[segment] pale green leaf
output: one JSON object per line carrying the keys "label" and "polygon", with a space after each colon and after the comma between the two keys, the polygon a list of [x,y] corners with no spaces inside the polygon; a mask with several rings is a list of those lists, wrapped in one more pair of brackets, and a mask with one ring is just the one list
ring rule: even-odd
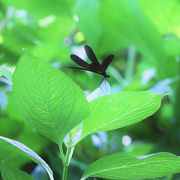
{"label": "pale green leaf", "polygon": [[1,168],[1,173],[3,180],[34,180],[34,178],[21,170],[12,166],[8,163],[7,162],[3,162]]}
{"label": "pale green leaf", "polygon": [[23,144],[17,141],[1,136],[0,137],[0,150],[6,151],[10,151],[22,154],[23,155],[40,165],[46,170],[49,176],[50,180],[54,180],[53,175],[53,173],[51,169],[47,163],[37,154],[29,148]]}
{"label": "pale green leaf", "polygon": [[141,121],[156,112],[159,107],[160,107],[162,95],[156,95],[148,91],[141,91],[137,92],[125,92],[106,96],[99,98],[95,100],[90,103],[90,109],[91,113],[83,122],[83,137],[96,132],[113,130],[127,126]]}
{"label": "pale green leaf", "polygon": [[77,125],[87,116],[89,112],[89,108],[88,103],[81,89],[68,77],[63,73],[53,68],[49,65],[43,62],[27,52],[21,59],[14,74],[13,81],[13,93],[20,111],[21,110],[28,120],[30,120],[38,132],[49,138],[53,141],[57,143],[62,143],[64,137],[71,129]]}
{"label": "pale green leaf", "polygon": [[161,177],[169,175],[180,172],[180,157],[170,153],[162,153],[152,154],[144,156],[140,156],[136,157],[128,154],[119,153],[111,155],[102,158],[91,164],[85,172],[82,179],[83,180],[89,177],[98,177],[116,180],[123,179],[133,179],[154,178]]}

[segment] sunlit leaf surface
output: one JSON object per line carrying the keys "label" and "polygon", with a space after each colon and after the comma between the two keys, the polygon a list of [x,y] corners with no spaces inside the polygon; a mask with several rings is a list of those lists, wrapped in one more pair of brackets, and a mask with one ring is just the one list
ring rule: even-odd
{"label": "sunlit leaf surface", "polygon": [[174,173],[176,173],[180,171],[180,157],[173,155],[175,154],[167,153],[162,153],[152,154],[144,156],[133,157],[132,155],[117,153],[119,154],[115,154],[104,157],[91,164],[85,172],[83,176],[82,180],[86,179],[89,177],[98,177],[116,180],[123,179],[139,179],[160,177],[170,175]]}
{"label": "sunlit leaf surface", "polygon": [[39,132],[53,141],[57,143],[61,143],[66,134],[74,127],[80,123],[88,114],[89,110],[88,104],[82,91],[73,81],[60,71],[56,70],[49,65],[42,62],[42,61],[28,53],[26,53],[21,59],[14,74],[13,85],[13,92],[19,108],[30,122],[32,123],[37,130]]}
{"label": "sunlit leaf surface", "polygon": [[159,107],[160,107],[162,95],[156,95],[150,92],[146,91],[140,91],[138,92],[127,92],[110,95],[106,96],[96,99],[90,103],[90,109],[91,113],[83,122],[83,136],[94,133],[102,131],[107,131],[116,129],[120,128],[139,122],[156,112]]}

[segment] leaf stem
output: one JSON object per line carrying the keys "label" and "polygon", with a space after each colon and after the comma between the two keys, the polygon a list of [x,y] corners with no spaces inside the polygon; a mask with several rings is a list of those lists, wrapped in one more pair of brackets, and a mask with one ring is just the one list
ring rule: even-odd
{"label": "leaf stem", "polygon": [[127,65],[127,69],[125,73],[125,78],[128,84],[129,83],[130,83],[132,77],[133,69],[135,58],[136,52],[136,48],[134,46],[130,46],[129,48],[128,59]]}
{"label": "leaf stem", "polygon": [[69,165],[72,157],[73,153],[75,147],[73,146],[72,145],[72,139],[71,136],[69,142],[67,146],[66,156],[64,156],[64,158],[63,162],[64,160],[63,165],[63,173],[62,180],[67,180],[68,170]]}
{"label": "leaf stem", "polygon": [[62,161],[64,167],[65,164],[65,157],[64,152],[62,147],[62,143],[61,145],[59,145],[60,154]]}
{"label": "leaf stem", "polygon": [[65,164],[63,168],[63,173],[62,180],[67,180],[68,166]]}

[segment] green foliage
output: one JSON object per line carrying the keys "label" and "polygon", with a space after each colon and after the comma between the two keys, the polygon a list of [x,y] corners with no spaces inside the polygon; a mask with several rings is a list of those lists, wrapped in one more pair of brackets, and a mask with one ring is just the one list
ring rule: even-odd
{"label": "green foliage", "polygon": [[[116,51],[120,48],[125,44],[127,45],[132,44],[137,46],[140,51],[144,53],[147,57],[148,55],[149,61],[153,61],[153,63],[157,63],[156,58],[160,61],[164,59],[164,51],[162,45],[162,41],[159,34],[157,30],[145,16],[143,16],[143,13],[134,0],[124,0],[116,2],[110,0],[106,0],[102,2],[100,1],[92,0],[87,2],[82,0],[79,0],[78,3],[77,9],[76,11],[79,17],[79,25],[80,29],[85,35],[88,41],[97,48],[98,46],[99,51],[102,53],[109,51],[109,52]],[[102,40],[103,38],[103,42],[99,48],[99,44]],[[89,33],[89,29],[91,29],[91,33]],[[121,7],[121,10],[118,9]],[[87,24],[87,20],[89,23]]]}
{"label": "green foliage", "polygon": [[[180,9],[180,5],[178,0],[173,0],[164,2],[163,0],[152,0],[151,2],[147,2],[143,0],[138,0],[138,2],[140,6],[144,11],[147,16],[149,17],[159,30],[162,33],[168,34],[173,32],[175,34],[180,35],[180,24],[178,23],[180,16],[180,12],[179,14]],[[162,13],[162,8],[163,10],[163,16]]]}
{"label": "green foliage", "polygon": [[[88,105],[87,101],[79,87],[65,75],[61,72],[59,72],[44,62],[28,53],[26,53],[21,59],[14,74],[13,83],[13,92],[19,108],[32,123],[39,132],[49,138],[53,141],[60,145],[62,143],[65,136],[71,129],[79,124],[84,118],[83,125],[83,136],[100,131],[112,130],[132,124],[136,123],[151,115],[159,108],[162,96],[163,95],[155,95],[149,92],[129,92],[106,96],[93,101]],[[66,160],[64,159],[63,150],[61,150],[61,157],[64,165],[69,165],[69,164],[74,148],[71,147],[71,139],[70,139],[67,151]],[[29,151],[28,155],[39,164],[39,161],[33,154]],[[63,175],[63,179],[67,179],[67,171],[65,167]],[[13,142],[12,144],[17,144],[13,141],[8,139],[7,142]],[[85,118],[88,114],[89,110],[90,105],[90,115],[86,118]],[[20,145],[15,147],[21,148]],[[6,137],[1,139],[6,140]],[[40,160],[41,164],[43,165],[42,161]],[[25,72],[27,76],[24,76]],[[69,121],[69,124],[65,123]],[[4,148],[3,143],[2,146]]]}
{"label": "green foliage", "polygon": [[3,162],[1,168],[1,169],[3,180],[13,180],[11,179],[16,180],[34,180],[34,178],[26,173],[16,168],[5,162]]}
{"label": "green foliage", "polygon": [[65,136],[71,129],[77,125],[87,116],[89,112],[87,100],[85,98],[82,91],[73,81],[60,71],[54,69],[49,65],[43,62],[37,58],[28,53],[26,53],[21,59],[14,74],[13,87],[13,91],[17,104],[26,117],[30,120],[35,128],[42,134],[58,144],[61,144]]}
{"label": "green foliage", "polygon": [[14,152],[19,153],[35,162],[43,167],[44,167],[47,172],[49,176],[50,180],[54,180],[53,175],[53,173],[48,164],[40,157],[33,151],[23,144],[17,141],[4,137],[0,136],[0,148],[2,152],[2,150],[6,151],[10,151]]}
{"label": "green foliage", "polygon": [[[180,172],[179,166],[179,156],[180,142],[179,130],[180,126],[180,90],[180,4],[179,0],[153,0],[149,1],[141,0],[122,0],[118,1],[106,0],[65,0],[61,1],[57,0],[50,1],[46,0],[28,0],[24,1],[14,0],[0,1],[0,159],[1,175],[3,179],[33,179],[24,172],[28,172],[39,180],[45,180],[41,173],[47,176],[46,171],[37,169],[45,162],[36,155],[41,155],[49,165],[44,165],[53,169],[55,179],[68,179],[79,180],[84,172],[84,178],[89,177],[112,179],[141,179],[148,178],[179,180],[180,175],[175,173]],[[94,73],[65,68],[74,65],[69,56],[74,53],[86,60],[83,47],[85,43],[93,47],[100,63],[105,56],[111,54],[115,55],[112,63],[106,71],[112,77],[102,83],[102,77]],[[39,164],[35,168],[31,160]],[[27,53],[21,49],[28,49]],[[53,179],[51,169],[49,173]],[[118,171],[111,169],[116,167]],[[103,84],[108,84],[107,88]]]}
{"label": "green foliage", "polygon": [[87,136],[89,134],[105,131],[113,130],[115,129],[124,127],[141,121],[152,114],[159,109],[161,101],[162,95],[157,95],[153,94],[150,92],[143,91],[141,92],[127,92],[111,95],[96,99],[90,103],[90,109],[91,113],[83,122],[83,136]]}
{"label": "green foliage", "polygon": [[[165,49],[163,41],[157,27],[151,22],[154,20],[159,28],[159,20],[162,24],[161,28],[166,29],[172,29],[179,35],[179,30],[178,17],[174,17],[172,18],[170,13],[178,12],[180,8],[179,4],[176,0],[165,3],[161,0],[150,2],[142,1],[140,0],[140,6],[136,1],[132,0],[124,0],[116,2],[115,1],[107,0],[101,1],[91,0],[87,2],[83,0],[78,0],[76,11],[78,15],[79,19],[78,26],[85,36],[88,42],[97,49],[100,55],[105,53],[116,52],[125,46],[134,45],[147,61],[151,66],[156,66],[158,70],[158,75],[162,78],[168,77],[169,73],[169,66],[167,66],[162,69],[161,65],[164,63],[168,63],[172,61],[171,66],[177,66],[177,62],[173,60],[170,60],[167,58]],[[146,13],[151,17],[153,16],[153,20],[147,17],[142,10],[142,6],[144,8]],[[166,10],[163,17],[161,10],[164,7]],[[173,19],[174,21],[170,23],[167,20],[167,18]],[[89,29],[91,29],[91,33],[89,33]]]}
{"label": "green foliage", "polygon": [[169,153],[163,153],[151,154],[146,156],[142,156],[134,157],[130,154],[126,154],[118,153],[119,154],[115,154],[107,156],[106,156],[98,160],[88,167],[83,176],[82,180],[86,179],[89,177],[98,177],[117,180],[122,179],[134,179],[155,178],[169,175],[180,171],[180,157],[174,155]]}

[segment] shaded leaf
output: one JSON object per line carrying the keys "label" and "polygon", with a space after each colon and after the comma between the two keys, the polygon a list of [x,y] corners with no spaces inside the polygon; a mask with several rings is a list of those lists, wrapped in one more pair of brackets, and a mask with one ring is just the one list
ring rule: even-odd
{"label": "shaded leaf", "polygon": [[26,180],[24,179],[29,180],[34,180],[34,178],[21,170],[16,168],[5,162],[3,162],[1,168],[1,172],[3,179],[4,180]]}
{"label": "shaded leaf", "polygon": [[50,180],[54,180],[53,175],[53,173],[48,164],[39,156],[33,151],[29,148],[23,144],[17,141],[1,136],[0,137],[0,150],[6,151],[10,151],[22,154],[23,155],[40,165],[44,167],[48,174],[50,178]]}

